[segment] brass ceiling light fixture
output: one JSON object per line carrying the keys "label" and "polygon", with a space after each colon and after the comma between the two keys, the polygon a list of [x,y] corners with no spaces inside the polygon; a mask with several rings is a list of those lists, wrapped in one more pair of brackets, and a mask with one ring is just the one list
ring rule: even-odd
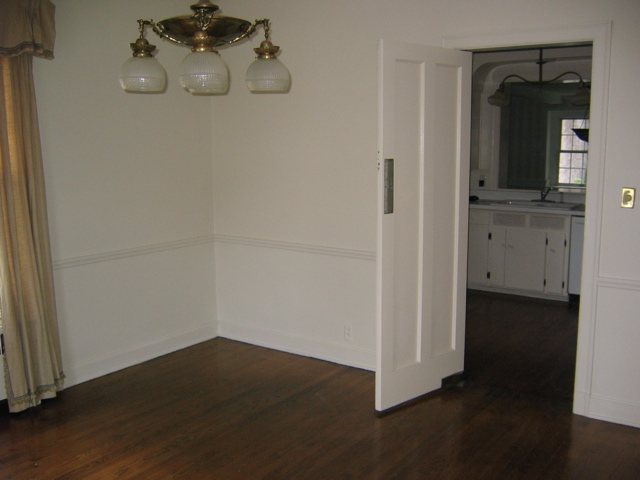
{"label": "brass ceiling light fixture", "polygon": [[130,45],[134,55],[123,64],[120,75],[120,84],[125,91],[140,93],[155,93],[164,91],[166,84],[166,71],[152,55],[156,47],[148,42],[145,37],[145,30],[148,25],[160,37],[178,45],[190,47],[191,51],[182,62],[178,78],[181,86],[194,95],[223,94],[228,91],[229,77],[227,66],[218,53],[217,48],[231,45],[251,36],[261,24],[264,28],[265,38],[258,48],[254,48],[258,58],[249,66],[246,76],[246,84],[250,91],[256,93],[278,93],[287,92],[290,87],[290,75],[288,70],[276,56],[279,50],[279,46],[274,46],[269,39],[269,19],[257,19],[252,23],[246,20],[215,14],[219,8],[208,0],[202,0],[191,6],[194,15],[174,17],[157,22],[142,19],[138,20],[139,38]]}
{"label": "brass ceiling light fixture", "polygon": [[563,73],[549,80],[543,80],[543,65],[548,62],[543,59],[543,48],[539,48],[539,59],[536,63],[538,64],[539,77],[537,81],[531,81],[526,79],[521,76],[514,74],[509,75],[504,78],[495,92],[488,99],[488,103],[494,106],[504,107],[509,105],[509,97],[505,90],[505,82],[511,78],[517,78],[526,83],[531,84],[543,85],[552,83],[567,75],[572,75],[577,77],[579,82],[575,95],[570,100],[573,105],[580,106],[590,104],[590,90],[581,75],[577,72],[569,71]]}

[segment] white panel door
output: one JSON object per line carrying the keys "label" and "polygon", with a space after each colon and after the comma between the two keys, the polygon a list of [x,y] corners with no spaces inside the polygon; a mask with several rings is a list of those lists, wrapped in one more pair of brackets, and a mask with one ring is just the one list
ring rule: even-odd
{"label": "white panel door", "polygon": [[[443,378],[463,371],[468,214],[469,130],[470,121],[471,53],[424,46],[383,41],[379,43],[380,84],[379,115],[379,207],[377,263],[377,329],[376,410],[382,411],[439,388]],[[393,189],[389,183],[393,176]]]}

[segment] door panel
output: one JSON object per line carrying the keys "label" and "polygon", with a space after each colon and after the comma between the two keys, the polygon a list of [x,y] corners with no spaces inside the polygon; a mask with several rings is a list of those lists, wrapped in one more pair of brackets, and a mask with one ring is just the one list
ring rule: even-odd
{"label": "door panel", "polygon": [[[380,41],[380,106],[378,270],[378,356],[376,376],[376,410],[384,410],[441,387],[442,378],[463,370],[468,210],[469,138],[471,54],[439,48]],[[384,213],[384,159],[394,158],[394,213]]]}
{"label": "door panel", "polygon": [[420,359],[420,325],[416,320],[420,314],[421,306],[419,290],[421,269],[418,259],[420,254],[421,208],[421,166],[419,162],[405,162],[405,158],[418,158],[421,154],[420,132],[422,112],[420,103],[415,99],[419,98],[422,75],[421,64],[413,62],[400,62],[395,66],[396,92],[406,92],[406,95],[396,95],[396,113],[402,118],[396,118],[394,135],[397,140],[394,164],[394,205],[395,229],[404,233],[404,241],[394,242],[395,269],[402,271],[406,278],[404,288],[394,291],[393,314],[393,369],[397,370],[418,363]]}

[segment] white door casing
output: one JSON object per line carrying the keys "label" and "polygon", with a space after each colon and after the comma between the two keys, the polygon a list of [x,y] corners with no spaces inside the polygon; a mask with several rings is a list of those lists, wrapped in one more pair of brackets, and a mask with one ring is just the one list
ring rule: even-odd
{"label": "white door casing", "polygon": [[[403,43],[379,41],[379,182],[377,270],[377,327],[376,410],[383,411],[439,388],[444,377],[463,371],[468,217],[469,133],[470,127],[471,53]],[[385,201],[385,165],[393,164],[393,212],[384,213],[392,205]]]}

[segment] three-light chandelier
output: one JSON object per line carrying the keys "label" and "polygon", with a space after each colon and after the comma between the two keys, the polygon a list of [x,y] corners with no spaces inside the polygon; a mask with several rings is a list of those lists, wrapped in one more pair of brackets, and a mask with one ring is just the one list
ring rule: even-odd
{"label": "three-light chandelier", "polygon": [[509,96],[505,90],[506,85],[506,81],[512,78],[518,78],[519,80],[528,84],[533,84],[541,86],[554,83],[561,78],[569,75],[577,77],[579,82],[575,93],[570,99],[571,103],[576,106],[590,105],[590,90],[583,78],[579,73],[573,71],[569,71],[562,73],[551,79],[547,80],[543,80],[543,68],[547,61],[543,59],[543,54],[544,48],[538,48],[539,58],[536,63],[538,66],[538,80],[534,81],[526,79],[519,75],[515,74],[508,75],[503,79],[498,88],[492,95],[488,97],[488,103],[494,106],[503,107],[508,106],[510,102]]}
{"label": "three-light chandelier", "polygon": [[288,70],[276,56],[279,50],[279,46],[274,46],[269,39],[269,19],[257,19],[252,23],[246,20],[216,15],[218,7],[207,0],[201,0],[191,6],[194,15],[174,17],[157,22],[150,20],[138,20],[140,36],[131,46],[133,57],[127,60],[122,67],[120,75],[120,83],[124,91],[142,93],[156,93],[165,91],[167,75],[164,69],[151,53],[157,48],[145,39],[145,30],[148,25],[160,37],[178,45],[190,47],[191,51],[182,62],[178,77],[181,86],[194,95],[223,94],[229,90],[229,74],[227,66],[218,53],[217,48],[234,44],[251,36],[260,24],[264,27],[265,37],[258,48],[254,48],[258,58],[249,66],[246,75],[246,84],[250,91],[256,93],[274,93],[287,92],[290,87],[290,75]]}

